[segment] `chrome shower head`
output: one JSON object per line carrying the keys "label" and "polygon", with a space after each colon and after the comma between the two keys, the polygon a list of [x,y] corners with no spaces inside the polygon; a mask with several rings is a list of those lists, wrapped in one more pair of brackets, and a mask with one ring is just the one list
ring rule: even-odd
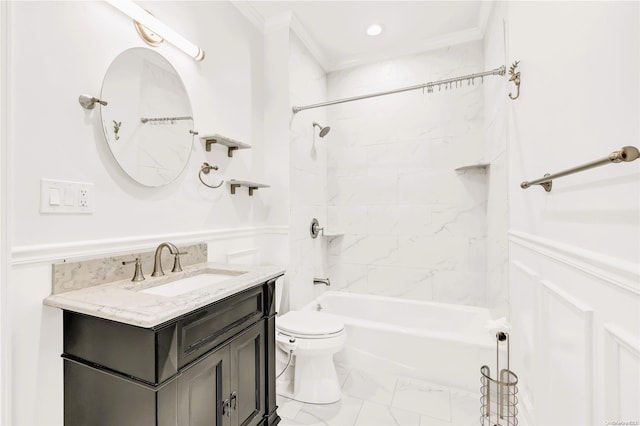
{"label": "chrome shower head", "polygon": [[316,122],[313,122],[313,126],[315,127],[316,125],[319,129],[320,128],[319,136],[322,138],[328,134],[330,130],[330,128],[329,126],[323,127]]}

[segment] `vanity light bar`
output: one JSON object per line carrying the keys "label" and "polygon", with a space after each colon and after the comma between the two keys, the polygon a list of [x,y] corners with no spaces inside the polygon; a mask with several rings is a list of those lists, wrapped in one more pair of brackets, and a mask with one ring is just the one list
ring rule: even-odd
{"label": "vanity light bar", "polygon": [[155,33],[198,61],[203,61],[205,54],[201,48],[187,40],[148,12],[130,0],[107,0],[107,2],[146,28]]}

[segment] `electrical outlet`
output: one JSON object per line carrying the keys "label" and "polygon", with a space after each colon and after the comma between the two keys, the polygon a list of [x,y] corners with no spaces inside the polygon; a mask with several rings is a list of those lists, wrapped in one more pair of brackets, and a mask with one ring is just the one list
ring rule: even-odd
{"label": "electrical outlet", "polygon": [[93,205],[94,185],[91,183],[64,181],[48,179],[41,179],[40,209],[40,213],[74,214],[78,213],[93,214]]}
{"label": "electrical outlet", "polygon": [[89,208],[90,207],[89,194],[90,192],[88,188],[84,187],[80,189],[79,194],[79,200],[78,205],[81,207],[85,208]]}

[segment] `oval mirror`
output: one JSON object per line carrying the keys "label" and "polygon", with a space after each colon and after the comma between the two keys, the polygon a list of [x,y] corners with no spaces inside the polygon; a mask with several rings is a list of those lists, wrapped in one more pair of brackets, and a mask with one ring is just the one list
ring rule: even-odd
{"label": "oval mirror", "polygon": [[173,66],[163,57],[150,49],[142,48],[133,48],[125,51],[114,59],[107,71],[104,79],[100,98],[109,104],[100,108],[103,129],[107,143],[114,157],[122,169],[132,178],[144,186],[156,187],[168,184],[178,177],[184,169],[189,159],[193,140],[193,122],[191,106],[184,84]]}

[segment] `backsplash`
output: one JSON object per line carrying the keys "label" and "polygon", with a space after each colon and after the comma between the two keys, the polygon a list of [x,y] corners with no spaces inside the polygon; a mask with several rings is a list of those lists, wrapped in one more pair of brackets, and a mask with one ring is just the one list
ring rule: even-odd
{"label": "backsplash", "polygon": [[[72,262],[64,262],[53,265],[52,282],[52,294],[56,294],[80,289],[133,277],[135,267],[133,263],[125,265],[121,262],[134,260],[137,256],[141,258],[143,275],[148,276],[153,272],[154,256],[155,250],[146,252]],[[179,251],[188,253],[180,257],[181,265],[185,266],[207,262],[207,244],[196,244],[187,246],[179,246]],[[172,269],[174,259],[168,250],[163,250],[162,255],[163,270],[167,273]]]}

